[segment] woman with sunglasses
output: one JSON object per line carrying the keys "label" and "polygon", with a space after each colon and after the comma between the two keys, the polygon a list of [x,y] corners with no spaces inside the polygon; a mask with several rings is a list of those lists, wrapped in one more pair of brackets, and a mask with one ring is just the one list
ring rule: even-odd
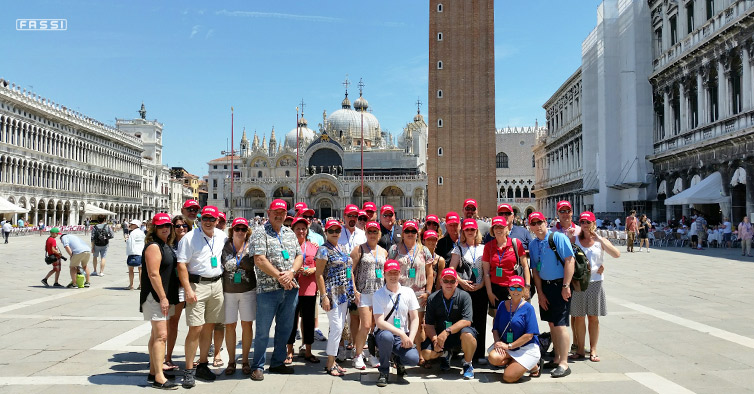
{"label": "woman with sunglasses", "polygon": [[378,222],[372,221],[365,225],[367,241],[355,248],[351,253],[356,290],[355,295],[355,301],[358,306],[359,326],[354,339],[355,353],[353,360],[354,368],[361,370],[366,369],[365,360],[373,367],[379,367],[379,362],[375,356],[363,351],[364,344],[373,325],[372,318],[373,295],[384,283],[383,267],[386,260],[388,252],[377,244],[381,236],[380,226]]}
{"label": "woman with sunglasses", "polygon": [[[419,238],[429,250],[432,256],[432,265],[433,277],[436,278],[433,282],[431,292],[441,288],[440,283],[440,278],[438,274],[440,272],[445,268],[445,259],[442,260],[442,265],[439,265],[439,258],[434,254],[437,246],[437,242],[443,235],[440,226],[440,219],[435,215],[428,215],[426,218],[423,226],[419,233]],[[427,241],[425,235],[427,231],[433,231],[436,235],[428,242],[432,243],[431,248]]]}
{"label": "woman with sunglasses", "polygon": [[302,341],[305,348],[304,359],[311,363],[320,363],[319,359],[311,353],[311,346],[314,341],[317,285],[315,275],[316,269],[315,255],[319,247],[308,240],[309,234],[309,221],[303,217],[296,217],[292,223],[292,228],[297,238],[303,257],[303,263],[296,276],[299,287],[299,293],[292,331],[287,344],[287,355],[285,363],[292,363],[298,323],[300,316],[301,322]]}
{"label": "woman with sunglasses", "polygon": [[484,247],[476,219],[468,218],[463,220],[459,241],[455,246],[451,255],[450,267],[455,269],[459,274],[458,282],[462,289],[468,292],[472,298],[473,316],[472,325],[478,333],[477,346],[474,357],[481,364],[485,364],[486,319],[489,300],[484,286],[482,257],[484,252]]}
{"label": "woman with sunglasses", "polygon": [[541,376],[542,362],[538,340],[539,330],[534,307],[523,299],[525,286],[524,278],[515,275],[509,278],[508,290],[511,298],[499,304],[492,328],[493,344],[488,350],[488,359],[490,364],[497,367],[506,366],[503,375],[503,380],[507,383],[517,382],[527,371],[531,371],[530,377],[537,377]]}
{"label": "woman with sunglasses", "polygon": [[324,245],[319,248],[316,257],[316,277],[320,298],[320,303],[323,309],[327,314],[330,328],[326,348],[326,353],[328,357],[325,369],[327,373],[333,376],[344,376],[346,371],[335,362],[341,337],[348,313],[348,304],[354,300],[354,285],[352,271],[352,260],[348,251],[342,249],[338,242],[343,227],[338,220],[332,219],[326,222],[326,240]]}
{"label": "woman with sunglasses", "polygon": [[[179,284],[179,301],[175,306],[175,312],[168,322],[167,351],[164,366],[164,370],[175,370],[179,369],[178,365],[174,364],[172,360],[172,355],[177,338],[178,325],[180,320],[181,315],[185,305],[185,295],[184,290]],[[171,248],[176,252],[178,243],[188,232],[192,226],[186,218],[182,215],[177,215],[172,218],[172,222],[175,236],[174,240],[171,244]]]}
{"label": "woman with sunglasses", "polygon": [[584,316],[587,316],[590,342],[590,361],[595,362],[600,361],[597,351],[597,345],[599,334],[599,316],[607,315],[605,294],[602,285],[604,268],[603,261],[605,252],[613,258],[620,258],[620,252],[609,240],[598,235],[596,231],[595,217],[592,212],[586,211],[580,215],[579,223],[582,229],[576,241],[578,245],[585,253],[591,265],[591,277],[589,285],[586,291],[572,293],[571,308],[571,315],[575,318],[574,327],[576,352],[568,358],[573,359],[585,359],[585,348],[586,324]]}
{"label": "woman with sunglasses", "polygon": [[178,290],[179,282],[176,272],[177,260],[174,252],[170,245],[174,236],[170,216],[164,213],[158,213],[154,218],[145,240],[146,246],[142,253],[142,265],[147,273],[141,277],[140,310],[144,316],[144,320],[151,321],[152,328],[149,341],[150,370],[148,380],[154,388],[167,389],[177,389],[178,385],[169,381],[163,371],[163,361],[165,356],[167,333],[167,321],[174,312],[174,305],[178,303]]}
{"label": "woman with sunglasses", "polygon": [[492,219],[491,230],[495,237],[485,245],[482,259],[483,267],[483,276],[490,307],[496,310],[500,302],[509,298],[508,287],[510,279],[516,275],[515,266],[519,261],[523,269],[526,286],[524,293],[524,299],[529,300],[530,273],[523,243],[517,239],[509,237],[509,227],[506,218],[502,216],[497,216]]}
{"label": "woman with sunglasses", "polygon": [[[253,338],[253,330],[252,325],[255,319],[256,311],[256,278],[253,258],[249,253],[249,238],[251,234],[250,228],[246,219],[240,217],[233,220],[231,227],[228,231],[228,238],[223,248],[222,254],[223,272],[223,290],[225,317],[225,337],[229,360],[225,375],[233,375],[236,370],[236,328],[240,313],[242,332],[242,372],[246,375],[250,375],[252,371],[249,361],[249,354]],[[219,349],[217,344],[215,349]]]}
{"label": "woman with sunglasses", "polygon": [[[388,252],[388,259],[397,260],[401,266],[400,284],[413,290],[419,303],[419,307],[418,311],[419,321],[423,322],[424,318],[426,303],[434,282],[434,277],[432,269],[432,256],[427,248],[423,246],[418,236],[419,227],[417,222],[410,220],[405,222],[402,227],[402,238],[400,242],[392,246]],[[420,326],[415,339],[415,343],[418,349],[425,338],[423,326]],[[424,360],[420,358],[420,364],[424,364]]]}

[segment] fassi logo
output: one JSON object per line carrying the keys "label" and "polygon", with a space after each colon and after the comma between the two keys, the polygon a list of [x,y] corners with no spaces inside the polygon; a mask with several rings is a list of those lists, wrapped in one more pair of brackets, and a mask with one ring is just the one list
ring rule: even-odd
{"label": "fassi logo", "polygon": [[67,19],[16,19],[16,30],[23,31],[63,31],[67,30]]}

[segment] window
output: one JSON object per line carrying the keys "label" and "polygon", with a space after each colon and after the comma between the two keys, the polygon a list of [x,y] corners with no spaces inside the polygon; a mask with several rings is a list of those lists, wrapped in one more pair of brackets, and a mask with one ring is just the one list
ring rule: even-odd
{"label": "window", "polygon": [[258,178],[262,178],[262,171],[258,171],[257,176]]}
{"label": "window", "polygon": [[438,182],[438,185],[443,185],[443,178],[444,177],[440,176],[438,178],[437,184]]}
{"label": "window", "polygon": [[440,128],[444,127],[443,126],[443,121],[442,119],[438,119],[437,123],[437,127]]}
{"label": "window", "polygon": [[238,165],[234,165],[234,169],[238,169]]}
{"label": "window", "polygon": [[218,186],[217,179],[213,179],[212,184],[213,182],[213,188],[217,188]]}
{"label": "window", "polygon": [[438,61],[437,64],[437,69],[443,69],[443,63],[442,61]]}
{"label": "window", "polygon": [[534,169],[535,165],[535,157],[536,156],[532,155],[532,166]]}
{"label": "window", "polygon": [[508,155],[503,152],[499,152],[496,156],[496,168],[509,168],[508,159]]}
{"label": "window", "polygon": [[686,34],[690,34],[694,29],[694,0],[690,0],[686,5],[686,15],[687,19],[686,21],[687,25]]}
{"label": "window", "polygon": [[217,193],[213,193],[213,199],[216,200],[217,198]]}
{"label": "window", "polygon": [[224,165],[223,168],[226,169],[228,168],[227,165]]}
{"label": "window", "polygon": [[443,12],[443,6],[441,3],[437,5],[437,12]]}
{"label": "window", "polygon": [[675,15],[670,18],[669,22],[670,26],[670,46],[674,45],[678,42],[677,27],[677,15]]}
{"label": "window", "polygon": [[443,156],[443,148],[441,147],[439,147],[437,152],[438,156]]}
{"label": "window", "polygon": [[706,0],[706,17],[707,19],[711,19],[714,15],[715,11],[714,7],[715,3],[714,0]]}
{"label": "window", "polygon": [[285,172],[285,176],[288,177],[290,177],[290,171],[286,170]]}
{"label": "window", "polygon": [[442,41],[443,39],[443,34],[444,33],[440,32],[438,33],[437,34],[437,41]]}
{"label": "window", "polygon": [[437,90],[437,98],[442,98],[443,96],[443,91],[441,90]]}
{"label": "window", "polygon": [[214,164],[213,169],[217,169],[217,165],[215,165]]}
{"label": "window", "polygon": [[654,55],[655,57],[659,57],[662,53],[663,49],[662,40],[662,28],[658,28],[660,29],[655,30],[655,36]]}

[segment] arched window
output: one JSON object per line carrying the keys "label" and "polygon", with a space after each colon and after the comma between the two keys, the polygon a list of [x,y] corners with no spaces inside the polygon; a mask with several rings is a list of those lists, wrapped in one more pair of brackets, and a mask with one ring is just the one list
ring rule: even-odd
{"label": "arched window", "polygon": [[443,178],[444,177],[440,176],[438,178],[437,184],[438,182],[438,185],[443,185]]}
{"label": "arched window", "polygon": [[508,187],[507,196],[507,198],[511,199],[514,198],[514,194],[513,189],[512,187]]}
{"label": "arched window", "polygon": [[257,176],[259,178],[263,177],[262,176],[262,171],[258,171]]}
{"label": "arched window", "polygon": [[535,165],[535,157],[536,156],[532,155],[532,166],[534,169]]}
{"label": "arched window", "polygon": [[508,159],[508,155],[503,152],[499,152],[496,156],[496,168],[509,168]]}
{"label": "arched window", "polygon": [[437,90],[437,96],[438,98],[442,98],[443,96],[443,91],[441,90]]}
{"label": "arched window", "polygon": [[290,177],[290,171],[286,170],[285,172],[285,176],[288,177]]}
{"label": "arched window", "polygon": [[438,119],[437,123],[437,127],[439,128],[443,127],[443,121],[440,117],[440,119]]}
{"label": "arched window", "polygon": [[437,41],[442,41],[443,39],[443,34],[442,32],[438,32],[437,35]]}
{"label": "arched window", "polygon": [[443,6],[441,3],[437,5],[437,12],[443,12]]}
{"label": "arched window", "polygon": [[515,198],[521,198],[521,190],[519,186],[517,186],[515,190]]}
{"label": "arched window", "polygon": [[437,64],[437,69],[443,69],[443,63],[442,61],[438,61]]}
{"label": "arched window", "polygon": [[525,198],[530,198],[530,195],[528,187],[525,186],[523,190],[523,194],[522,197]]}
{"label": "arched window", "polygon": [[443,148],[441,147],[439,147],[437,152],[438,156],[443,156]]}

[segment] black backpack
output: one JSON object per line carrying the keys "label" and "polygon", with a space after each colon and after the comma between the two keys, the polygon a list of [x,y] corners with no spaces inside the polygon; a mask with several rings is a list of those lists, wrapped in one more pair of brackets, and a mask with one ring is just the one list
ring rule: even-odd
{"label": "black backpack", "polygon": [[[588,287],[591,277],[591,265],[586,255],[580,247],[574,243],[571,244],[574,254],[574,259],[575,263],[574,272],[571,283],[574,291],[586,291]],[[551,249],[555,254],[558,261],[564,266],[564,261],[558,253],[554,241],[554,233],[550,233],[548,240],[549,245]]]}
{"label": "black backpack", "polygon": [[101,227],[98,225],[93,227],[93,234],[92,234],[94,245],[99,246],[107,246],[109,242],[109,237],[106,225]]}

